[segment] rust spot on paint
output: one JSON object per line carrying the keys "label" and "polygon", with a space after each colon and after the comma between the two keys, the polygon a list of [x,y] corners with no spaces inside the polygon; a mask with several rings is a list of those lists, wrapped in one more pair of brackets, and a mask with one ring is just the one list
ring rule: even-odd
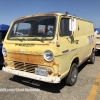
{"label": "rust spot on paint", "polygon": [[53,77],[54,76],[58,76],[58,73],[54,73]]}
{"label": "rust spot on paint", "polygon": [[55,42],[54,41],[50,41],[49,44],[55,44]]}
{"label": "rust spot on paint", "polygon": [[52,65],[56,65],[58,68],[59,65],[54,62],[53,61]]}
{"label": "rust spot on paint", "polygon": [[51,80],[51,83],[53,83],[53,80]]}
{"label": "rust spot on paint", "polygon": [[16,54],[12,53],[8,53],[8,55],[6,59],[8,59],[14,61],[23,62],[28,63],[41,65],[48,66],[57,65],[53,62],[55,61],[49,62],[45,61],[43,57],[43,55],[36,55],[24,54],[20,54],[16,53],[18,54],[14,53]]}

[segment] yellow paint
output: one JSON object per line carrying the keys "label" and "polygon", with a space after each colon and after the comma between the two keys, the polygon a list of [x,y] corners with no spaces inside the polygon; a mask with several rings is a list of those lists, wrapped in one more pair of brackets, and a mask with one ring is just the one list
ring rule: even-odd
{"label": "yellow paint", "polygon": [[96,95],[100,84],[100,74],[99,74],[93,86],[92,87],[92,88],[89,95],[86,100],[95,100]]}
{"label": "yellow paint", "polygon": [[3,79],[13,74],[8,74],[10,73],[6,74],[2,76],[0,76],[0,79]]}
{"label": "yellow paint", "polygon": [[[70,70],[71,65],[73,61],[77,62],[77,64],[81,64],[82,61],[86,60],[87,57],[90,57],[91,54],[93,49],[95,48],[95,42],[92,38],[92,35],[94,38],[94,30],[93,23],[84,19],[79,18],[74,16],[68,16],[64,14],[58,13],[49,13],[47,14],[41,14],[32,16],[22,17],[22,18],[14,21],[11,25],[8,31],[3,43],[3,47],[6,48],[7,52],[7,56],[3,58],[7,63],[8,65],[5,67],[9,68],[13,68],[16,66],[22,62],[21,66],[20,68],[20,64],[18,67],[18,70],[20,70],[22,66],[23,68],[24,66],[26,70],[29,67],[36,64],[39,67],[43,67],[48,70],[49,66],[53,71],[54,74],[49,77],[60,77],[60,79],[61,79],[67,76],[67,75]],[[53,20],[49,23],[48,24],[43,20],[40,18],[45,24],[41,23],[42,26],[42,24],[46,27],[44,27],[46,30],[41,32],[38,28],[39,25],[35,23],[36,24],[32,23],[35,21],[28,21],[31,25],[29,33],[30,34],[25,37],[16,35],[14,36],[15,37],[11,36],[11,32],[14,32],[10,29],[13,29],[15,24],[20,22],[18,20],[25,19],[24,21],[28,19],[26,18],[31,18],[33,19],[37,17],[42,17],[45,16],[52,16],[56,18],[55,25],[53,21]],[[63,19],[67,19],[67,24],[69,25],[64,24],[66,25],[65,28],[68,29],[66,32],[70,33],[65,36],[63,36],[60,34],[64,31],[60,32],[60,28],[62,24],[59,23],[61,23]],[[46,50],[49,50],[53,52],[54,56],[54,57],[53,61],[46,61],[43,56]],[[53,32],[54,36],[50,36],[50,38],[47,34],[47,31],[49,29],[48,25],[53,26],[53,27],[55,31]],[[39,34],[39,31],[44,34],[44,32],[46,36],[44,37],[41,36],[35,37],[39,39],[37,40],[38,39],[32,40],[34,37],[34,36],[29,37],[31,36],[29,35],[35,35],[33,34],[35,31],[35,34]],[[73,21],[71,20],[72,18],[76,21],[75,22],[73,26],[72,25]],[[26,67],[24,63],[28,63],[30,66]],[[19,41],[23,38],[24,40],[25,38],[29,40],[27,40]],[[13,64],[10,63],[13,62]],[[58,44],[59,46],[56,45]]]}

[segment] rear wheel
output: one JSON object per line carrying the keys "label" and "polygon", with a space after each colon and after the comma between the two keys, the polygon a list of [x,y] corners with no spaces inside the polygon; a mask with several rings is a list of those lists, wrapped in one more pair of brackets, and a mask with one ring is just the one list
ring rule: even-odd
{"label": "rear wheel", "polygon": [[91,55],[89,59],[91,64],[94,64],[95,60],[95,51],[93,50]]}
{"label": "rear wheel", "polygon": [[78,75],[78,71],[77,64],[75,63],[73,63],[70,70],[68,74],[64,79],[65,84],[71,86],[72,86],[76,83]]}

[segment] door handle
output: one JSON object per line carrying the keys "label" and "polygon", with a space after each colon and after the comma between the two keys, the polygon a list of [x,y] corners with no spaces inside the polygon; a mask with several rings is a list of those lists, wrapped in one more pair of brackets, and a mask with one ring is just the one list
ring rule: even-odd
{"label": "door handle", "polygon": [[75,40],[75,43],[78,44],[79,40]]}

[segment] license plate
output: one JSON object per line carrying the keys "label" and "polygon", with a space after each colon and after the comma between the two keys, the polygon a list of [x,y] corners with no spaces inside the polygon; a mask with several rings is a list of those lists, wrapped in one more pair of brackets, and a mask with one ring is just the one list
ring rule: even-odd
{"label": "license plate", "polygon": [[35,74],[43,76],[47,76],[47,70],[42,68],[35,68]]}

